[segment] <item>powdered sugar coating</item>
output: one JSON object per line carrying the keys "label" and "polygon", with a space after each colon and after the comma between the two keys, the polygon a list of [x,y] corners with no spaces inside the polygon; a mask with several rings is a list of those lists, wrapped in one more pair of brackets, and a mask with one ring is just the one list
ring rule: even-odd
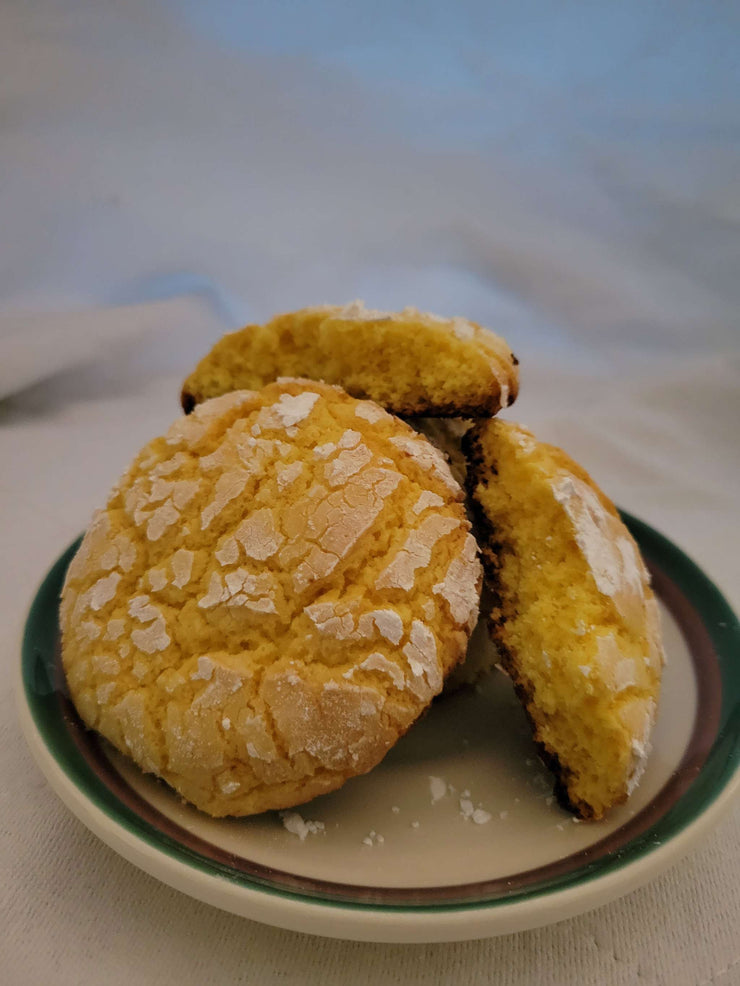
{"label": "powdered sugar coating", "polygon": [[348,429],[342,435],[336,445],[341,449],[351,449],[356,447],[362,440],[362,434],[356,430]]}
{"label": "powdered sugar coating", "polygon": [[256,511],[242,521],[234,532],[234,537],[241,545],[247,557],[259,561],[263,561],[273,556],[285,541],[285,537],[279,532],[273,510],[266,507]]}
{"label": "powdered sugar coating", "polygon": [[439,540],[460,526],[460,522],[452,517],[435,514],[425,518],[417,529],[411,531],[402,547],[376,579],[375,586],[379,589],[389,587],[410,590],[415,582],[417,569],[428,566],[435,545]]}
{"label": "powdered sugar coating", "polygon": [[212,499],[201,512],[201,529],[206,530],[231,501],[242,495],[246,488],[249,476],[246,470],[236,469],[219,476],[216,482]]}
{"label": "powdered sugar coating", "polygon": [[423,490],[412,509],[415,514],[419,514],[431,507],[438,507],[444,504],[444,500],[439,495],[427,490]]}
{"label": "powdered sugar coating", "polygon": [[281,492],[285,490],[295,482],[304,470],[304,463],[299,460],[289,464],[277,466],[276,471],[278,487]]}
{"label": "powdered sugar coating", "polygon": [[89,605],[92,610],[97,611],[101,610],[110,600],[114,598],[118,585],[122,577],[119,572],[112,572],[110,575],[100,578],[92,587],[89,592]]}
{"label": "powdered sugar coating", "polygon": [[597,646],[595,659],[602,681],[615,692],[620,692],[638,684],[638,671],[635,658],[624,657],[614,636],[610,634],[605,634],[597,638]]}
{"label": "powdered sugar coating", "polygon": [[428,626],[418,620],[413,620],[408,642],[403,649],[403,654],[407,659],[412,675],[410,682],[410,688],[420,697],[431,697],[441,689],[443,680],[438,659],[436,639]]}
{"label": "powdered sugar coating", "polygon": [[322,601],[307,606],[304,611],[320,633],[338,640],[369,640],[378,633],[391,643],[398,644],[405,633],[402,617],[393,609],[382,609],[359,613],[357,605],[337,603],[332,601]]}
{"label": "powdered sugar coating", "polygon": [[344,672],[343,677],[348,678],[352,678],[358,671],[379,672],[388,676],[397,688],[404,688],[406,680],[403,671],[399,668],[398,664],[384,656],[382,653],[375,651],[357,665]]}
{"label": "powdered sugar coating", "polygon": [[191,578],[194,558],[194,552],[184,548],[180,548],[172,555],[171,566],[173,574],[173,584],[178,588],[184,588],[188,583]]}
{"label": "powdered sugar coating", "polygon": [[648,581],[647,573],[632,540],[627,534],[620,520],[605,509],[595,492],[584,482],[570,473],[564,473],[552,481],[553,496],[566,512],[573,526],[575,538],[588,564],[599,591],[611,598],[624,621],[634,627],[642,627],[644,620],[645,587]]}
{"label": "powdered sugar coating", "polygon": [[319,398],[319,394],[311,391],[305,391],[297,395],[283,394],[276,404],[262,410],[258,418],[258,423],[261,428],[288,428],[304,421],[308,416]]}
{"label": "powdered sugar coating", "polygon": [[480,584],[482,577],[482,569],[478,556],[476,543],[472,535],[467,535],[462,553],[452,559],[443,580],[433,586],[433,592],[445,599],[455,622],[471,631],[477,622],[479,606],[479,592],[477,588]]}
{"label": "powdered sugar coating", "polygon": [[388,413],[378,405],[371,401],[360,401],[355,407],[355,415],[371,423],[375,423],[388,418]]}
{"label": "powdered sugar coating", "polygon": [[473,324],[466,319],[459,317],[454,317],[450,322],[450,326],[451,330],[456,337],[463,341],[472,341],[475,337],[475,328]]}
{"label": "powdered sugar coating", "polygon": [[632,793],[640,781],[644,773],[651,748],[650,739],[657,711],[657,706],[654,699],[634,698],[620,709],[620,717],[623,723],[633,737],[631,746],[632,756],[627,783],[628,795]]}
{"label": "powdered sugar coating", "polygon": [[345,449],[325,466],[324,475],[329,486],[333,487],[345,484],[348,479],[357,473],[373,459],[373,454],[367,446],[361,444],[351,449]]}
{"label": "powdered sugar coating", "polygon": [[425,472],[430,474],[443,483],[451,493],[462,498],[462,492],[458,483],[453,477],[448,464],[441,452],[428,441],[408,435],[394,436],[391,441],[394,446],[411,457]]}

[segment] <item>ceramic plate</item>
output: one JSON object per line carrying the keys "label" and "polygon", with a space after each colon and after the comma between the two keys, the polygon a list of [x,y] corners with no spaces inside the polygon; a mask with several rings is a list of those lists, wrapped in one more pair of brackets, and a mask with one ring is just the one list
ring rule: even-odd
{"label": "ceramic plate", "polygon": [[[31,607],[23,643],[19,704],[24,731],[35,758],[55,791],[82,822],[126,859],[175,888],[225,910],[263,922],[305,932],[357,940],[423,942],[471,939],[535,927],[581,913],[634,889],[677,860],[714,824],[740,785],[740,626],[716,588],[676,547],[639,520],[625,517],[648,562],[662,610],[668,660],[652,756],[641,784],[629,802],[600,823],[577,822],[553,802],[550,778],[538,759],[508,679],[496,673],[481,687],[441,698],[373,772],[299,808],[293,820],[273,812],[242,820],[212,820],[184,803],[166,785],[142,773],[81,725],[66,695],[59,660],[57,609],[61,583],[76,546],[71,546],[49,572]],[[477,646],[485,646],[485,633],[477,633]]]}

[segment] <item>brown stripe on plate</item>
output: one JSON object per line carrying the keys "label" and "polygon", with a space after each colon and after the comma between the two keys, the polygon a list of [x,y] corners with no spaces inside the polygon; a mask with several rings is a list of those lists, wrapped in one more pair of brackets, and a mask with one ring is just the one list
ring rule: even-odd
{"label": "brown stripe on plate", "polygon": [[688,746],[672,776],[645,807],[621,827],[585,849],[543,866],[497,878],[468,884],[427,887],[389,888],[318,880],[275,869],[227,851],[180,826],[157,809],[128,784],[106,756],[104,743],[81,722],[64,688],[59,642],[56,649],[57,694],[68,732],[90,768],[117,799],[157,833],[181,848],[202,857],[203,861],[228,870],[230,879],[241,875],[246,882],[287,893],[337,902],[394,906],[424,906],[483,903],[508,898],[539,888],[545,890],[555,881],[596,869],[598,862],[612,856],[645,833],[669,811],[689,789],[707,759],[717,735],[722,701],[722,680],[714,646],[697,610],[673,580],[651,560],[646,559],[656,593],[678,624],[690,653],[697,684],[697,714]]}

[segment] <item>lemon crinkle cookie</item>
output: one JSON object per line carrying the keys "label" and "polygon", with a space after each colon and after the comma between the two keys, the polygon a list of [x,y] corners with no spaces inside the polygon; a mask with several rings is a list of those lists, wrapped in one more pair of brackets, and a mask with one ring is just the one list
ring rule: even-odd
{"label": "lemon crinkle cookie", "polygon": [[318,306],[276,316],[265,325],[249,325],[220,339],[182,385],[182,403],[186,413],[203,400],[234,389],[257,388],[282,376],[300,376],[338,384],[355,397],[370,398],[399,415],[465,416],[491,416],[514,401],[518,388],[517,361],[504,339],[470,321],[458,317],[449,319],[407,308],[398,313],[368,310],[361,301],[344,306]]}
{"label": "lemon crinkle cookie", "polygon": [[141,451],[93,522],[69,568],[62,595],[63,662],[72,699],[84,722],[203,810],[215,816],[244,815],[305,802],[374,767],[443,687],[445,677],[463,656],[477,618],[481,571],[459,490],[442,456],[423,438],[372,402],[355,400],[335,386],[286,379],[256,392],[236,391],[204,403]]}
{"label": "lemon crinkle cookie", "polygon": [[489,615],[492,635],[526,710],[545,761],[555,772],[558,799],[582,818],[600,818],[612,806],[624,801],[638,782],[644,768],[657,706],[663,661],[659,614],[647,571],[637,547],[612,504],[583,469],[559,449],[537,441],[529,431],[508,421],[479,422],[463,439],[468,459],[468,484],[480,521],[479,540],[493,602]]}

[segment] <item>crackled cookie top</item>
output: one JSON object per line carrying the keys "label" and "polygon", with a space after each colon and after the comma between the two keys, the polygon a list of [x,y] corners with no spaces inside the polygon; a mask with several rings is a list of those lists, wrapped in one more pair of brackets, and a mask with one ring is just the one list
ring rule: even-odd
{"label": "crackled cookie top", "polygon": [[307,381],[281,380],[257,392],[237,391],[206,402],[142,450],[93,521],[69,569],[62,597],[63,659],[72,698],[83,719],[146,770],[162,776],[186,798],[213,815],[244,814],[300,803],[372,768],[441,689],[445,676],[463,656],[478,610],[480,568],[458,487],[444,459],[430,443],[372,402],[354,400],[337,387]]}
{"label": "crackled cookie top", "polygon": [[493,421],[477,425],[462,438],[469,460],[468,481],[481,524],[480,545],[494,598],[489,611],[492,635],[522,698],[544,755],[557,774],[559,798],[582,817],[599,817],[630,794],[644,770],[659,695],[663,658],[659,614],[648,572],[637,546],[615,508],[589,475],[560,449],[538,441],[530,431],[511,422]]}
{"label": "crackled cookie top", "polygon": [[205,399],[236,389],[259,387],[284,375],[307,377],[340,385],[353,396],[371,398],[387,409],[401,415],[464,416],[490,416],[513,402],[518,392],[518,364],[505,339],[462,317],[445,318],[408,307],[397,313],[368,309],[359,301],[343,306],[323,305],[276,316],[265,325],[250,325],[223,337],[195,368],[183,385],[182,402],[186,412]]}

